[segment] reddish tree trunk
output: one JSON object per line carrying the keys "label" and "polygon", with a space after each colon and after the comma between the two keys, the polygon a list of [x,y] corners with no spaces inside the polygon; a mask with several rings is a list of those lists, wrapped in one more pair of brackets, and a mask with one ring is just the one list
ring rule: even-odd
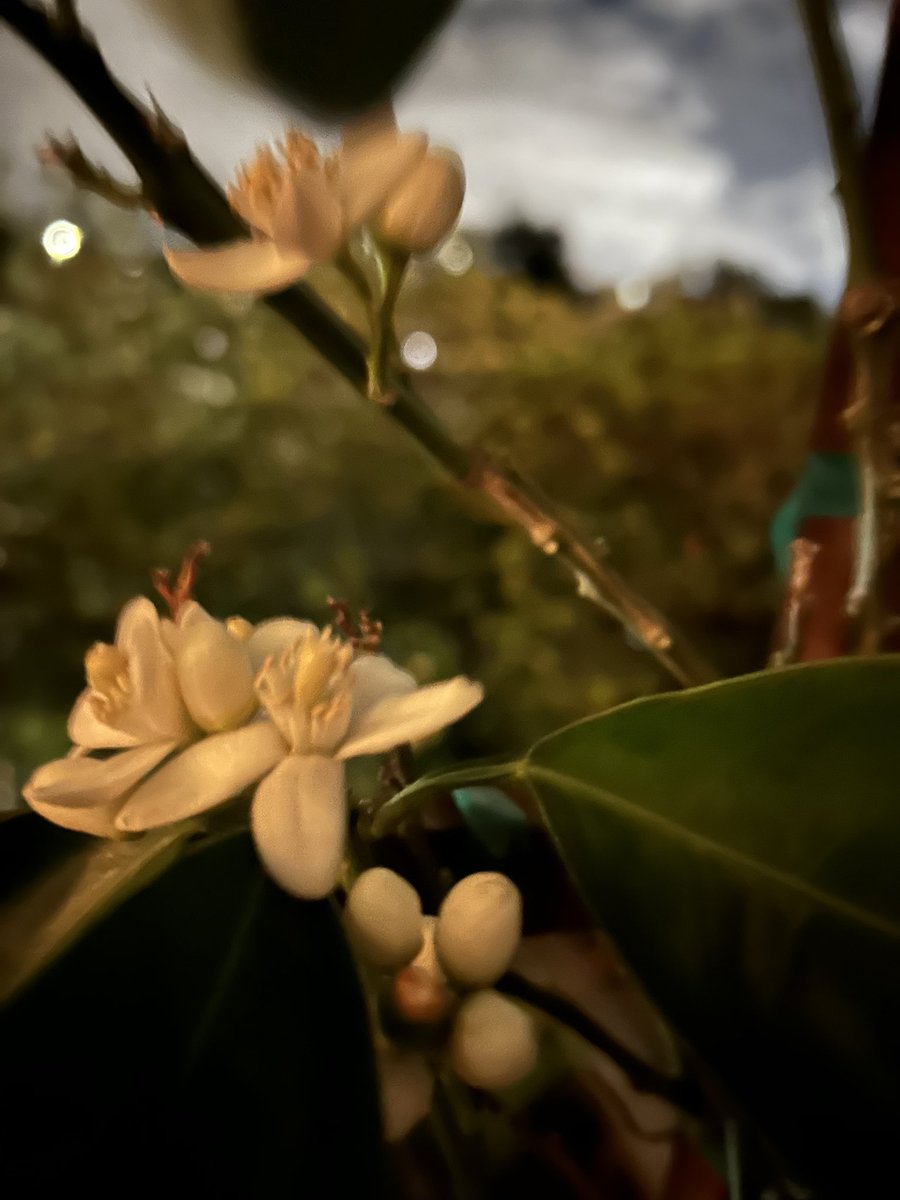
{"label": "reddish tree trunk", "polygon": [[[801,521],[796,534],[820,547],[813,561],[798,632],[796,656],[801,661],[834,657],[851,651],[852,626],[843,608],[852,573],[855,522],[848,518],[808,516]],[[894,0],[890,16],[888,39],[876,111],[866,151],[865,170],[872,229],[885,278],[900,278],[900,52],[900,0]],[[811,436],[811,452],[850,452],[851,446],[843,415],[852,398],[853,374],[849,334],[838,317],[833,327],[823,371],[818,408]],[[885,598],[891,615],[900,612],[900,555],[887,572],[888,594]],[[900,415],[900,364],[895,364],[892,400]]]}

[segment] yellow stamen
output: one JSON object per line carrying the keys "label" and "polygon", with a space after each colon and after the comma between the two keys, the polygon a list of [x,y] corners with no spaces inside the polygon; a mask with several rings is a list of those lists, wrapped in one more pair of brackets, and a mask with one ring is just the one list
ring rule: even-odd
{"label": "yellow stamen", "polygon": [[97,715],[106,721],[126,706],[130,695],[129,665],[127,656],[117,647],[102,643],[95,643],[85,654],[85,671],[88,684],[91,690],[91,705]]}
{"label": "yellow stamen", "polygon": [[245,643],[250,637],[253,631],[253,625],[243,618],[238,616],[234,616],[229,618],[225,621],[225,625],[228,632],[240,642]]}

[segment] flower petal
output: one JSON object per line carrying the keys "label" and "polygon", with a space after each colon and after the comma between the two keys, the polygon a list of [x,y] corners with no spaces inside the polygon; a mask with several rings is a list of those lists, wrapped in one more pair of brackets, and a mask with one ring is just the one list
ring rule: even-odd
{"label": "flower petal", "polygon": [[419,687],[413,675],[400,667],[385,655],[364,653],[355,658],[349,669],[353,690],[353,707],[347,736],[351,736],[357,723],[373,705],[388,697],[410,694]]}
{"label": "flower petal", "polygon": [[178,681],[184,701],[195,723],[206,732],[220,732],[244,724],[257,708],[254,686],[254,676],[246,646],[228,630],[225,624],[213,618],[199,605],[195,603],[188,608],[184,621],[179,615],[173,646]]}
{"label": "flower petal", "polygon": [[318,899],[327,895],[337,884],[342,861],[347,822],[343,765],[334,759],[317,756],[290,755],[258,785],[251,807],[251,828],[259,855],[268,873],[286,892],[303,899]]}
{"label": "flower petal", "polygon": [[340,186],[344,212],[345,227],[348,231],[367,220],[385,201],[392,191],[423,158],[427,148],[427,137],[421,133],[398,134],[387,128],[342,147],[338,157]]}
{"label": "flower petal", "polygon": [[67,724],[67,732],[70,740],[78,746],[85,749],[115,749],[135,746],[144,740],[136,734],[109,726],[97,717],[90,703],[91,689],[87,687],[80,695],[74,705]]}
{"label": "flower petal", "polygon": [[47,803],[37,800],[31,803],[32,809],[41,816],[52,823],[72,831],[107,838],[116,838],[120,836],[115,826],[115,818],[120,801],[117,799],[102,805],[86,807],[77,807]]}
{"label": "flower petal", "polygon": [[175,748],[175,743],[170,741],[124,749],[102,760],[78,753],[46,764],[34,772],[23,789],[23,795],[31,807],[57,822],[71,828],[83,828],[83,825],[72,826],[45,811],[50,808],[87,810],[116,804]]}
{"label": "flower petal", "polygon": [[155,606],[146,597],[137,597],[123,607],[117,626],[116,645],[127,655],[133,695],[123,726],[127,731],[136,733],[141,740],[151,741],[171,739],[186,740],[191,732],[190,723],[178,690],[174,660],[164,641],[162,624]]}
{"label": "flower petal", "polygon": [[319,629],[311,622],[287,617],[281,617],[265,621],[256,626],[246,644],[254,672],[258,672],[267,658],[276,655],[288,649],[309,632],[317,634]]}
{"label": "flower petal", "polygon": [[347,759],[354,756],[381,753],[401,744],[417,740],[434,733],[461,718],[483,699],[483,687],[463,676],[457,676],[451,680],[427,686],[405,695],[387,697],[374,705],[362,716],[336,753],[338,758]]}
{"label": "flower petal", "polygon": [[308,256],[311,261],[322,262],[330,260],[338,250],[343,236],[343,226],[340,200],[336,186],[322,169],[307,169],[295,177],[286,177],[275,205],[272,226],[273,237],[282,251],[297,251]]}
{"label": "flower petal", "polygon": [[288,286],[305,274],[311,264],[311,257],[298,251],[282,251],[274,242],[265,240],[234,241],[212,249],[184,250],[164,249],[164,255],[172,273],[188,286],[200,289],[246,293],[262,293],[278,291]]}
{"label": "flower petal", "polygon": [[138,787],[120,812],[116,823],[119,830],[139,831],[178,821],[205,811],[237,795],[267,773],[286,754],[286,746],[278,732],[268,721],[258,721],[237,730],[212,735],[189,747]]}
{"label": "flower petal", "polygon": [[392,192],[379,215],[376,229],[381,237],[412,253],[422,253],[431,249],[446,237],[458,218],[465,192],[465,179],[461,158],[448,150],[441,148],[429,152]]}

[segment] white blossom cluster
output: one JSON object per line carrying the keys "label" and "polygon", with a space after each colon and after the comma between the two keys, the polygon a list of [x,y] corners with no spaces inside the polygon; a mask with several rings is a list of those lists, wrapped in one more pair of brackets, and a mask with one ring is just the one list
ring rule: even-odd
{"label": "white blossom cluster", "polygon": [[436,732],[471,710],[482,698],[481,686],[461,676],[420,688],[413,677],[382,654],[362,652],[330,629],[285,616],[253,625],[240,618],[218,621],[191,598],[181,602],[172,619],[161,618],[150,599],[132,599],[120,613],[114,644],[94,644],[85,657],[87,685],[72,709],[67,728],[73,745],[67,756],[36,769],[23,790],[29,805],[46,818],[70,829],[112,838],[195,817],[255,786],[249,819],[257,849],[269,874],[287,891],[300,898],[321,898],[335,887],[342,863],[347,823],[344,764],[351,757],[378,754]]}

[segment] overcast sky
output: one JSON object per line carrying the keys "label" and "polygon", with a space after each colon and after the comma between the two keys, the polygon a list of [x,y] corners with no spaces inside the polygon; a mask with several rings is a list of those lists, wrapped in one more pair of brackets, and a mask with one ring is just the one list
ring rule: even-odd
{"label": "overcast sky", "polygon": [[[485,230],[517,216],[561,228],[573,274],[584,286],[646,276],[654,278],[723,258],[756,271],[785,290],[813,289],[826,300],[834,299],[844,269],[840,229],[830,194],[831,178],[824,133],[793,0],[465,0],[396,100],[401,124],[422,127],[463,154],[469,178],[463,224]],[[82,0],[81,10],[117,72],[137,91],[149,83],[163,106],[180,121],[200,158],[224,181],[256,141],[279,131],[291,111],[242,70],[222,16],[222,0]],[[45,129],[73,129],[87,151],[114,166],[118,159],[103,135],[52,74],[0,26],[0,110],[5,116],[0,145],[12,168],[9,187],[17,203],[42,218],[61,202],[35,166],[31,151]],[[870,104],[878,67],[888,0],[848,0],[843,6],[845,31],[863,96]],[[206,70],[151,10],[171,4],[195,12],[206,55],[219,59],[219,72]],[[214,9],[216,18],[207,28],[201,17]]]}

